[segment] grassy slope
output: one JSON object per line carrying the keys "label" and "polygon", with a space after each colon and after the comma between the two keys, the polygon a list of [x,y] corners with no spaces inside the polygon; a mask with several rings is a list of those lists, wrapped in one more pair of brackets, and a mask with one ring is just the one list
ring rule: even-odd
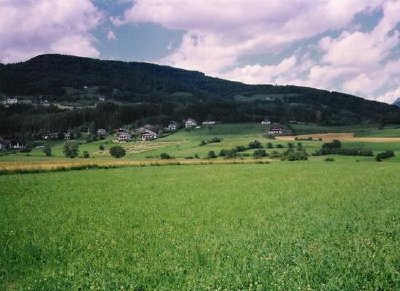
{"label": "grassy slope", "polygon": [[219,287],[230,289],[272,289],[293,290],[298,288],[355,290],[366,289],[400,289],[399,232],[400,210],[398,163],[351,163],[344,161],[332,163],[278,163],[263,165],[173,166],[7,176],[0,176],[0,244],[2,248],[0,255],[0,289],[35,289],[115,289],[119,288],[166,289],[215,289]]}

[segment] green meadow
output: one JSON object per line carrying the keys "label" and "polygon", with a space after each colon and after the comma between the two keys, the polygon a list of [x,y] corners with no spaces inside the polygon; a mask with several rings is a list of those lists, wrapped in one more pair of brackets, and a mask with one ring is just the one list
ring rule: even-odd
{"label": "green meadow", "polygon": [[350,161],[345,159],[332,163],[318,161],[241,165],[204,165],[144,167],[0,176],[0,290],[89,290],[242,290],[398,290],[400,286],[400,194],[399,163],[391,162]]}

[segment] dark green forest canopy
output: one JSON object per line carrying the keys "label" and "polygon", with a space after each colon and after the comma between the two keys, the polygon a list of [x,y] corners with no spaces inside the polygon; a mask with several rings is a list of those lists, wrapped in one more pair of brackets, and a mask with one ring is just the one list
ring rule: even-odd
{"label": "dark green forest canopy", "polygon": [[[0,136],[65,130],[93,123],[99,128],[114,127],[133,123],[137,124],[149,122],[160,124],[173,120],[180,121],[189,117],[201,120],[210,119],[225,122],[261,121],[267,115],[272,121],[285,122],[292,120],[310,122],[327,125],[354,124],[363,122],[400,123],[400,107],[363,99],[359,97],[341,93],[295,86],[251,85],[209,77],[200,72],[191,71],[153,64],[136,62],[106,61],[72,56],[56,55],[42,55],[25,62],[14,64],[0,65],[0,93],[4,96],[28,96],[31,100],[73,104],[80,108],[72,110],[61,110],[55,107],[41,108],[36,105],[16,105],[8,107],[0,107]],[[106,99],[106,103],[98,103],[99,97]],[[88,105],[93,107],[82,108]]]}

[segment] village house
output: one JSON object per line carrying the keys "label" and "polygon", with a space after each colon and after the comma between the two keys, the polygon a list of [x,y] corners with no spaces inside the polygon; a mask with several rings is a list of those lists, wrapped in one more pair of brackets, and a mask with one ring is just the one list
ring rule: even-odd
{"label": "village house", "polygon": [[282,126],[278,124],[273,124],[270,128],[266,130],[266,132],[268,135],[272,135],[274,136],[279,135],[283,135],[285,132],[285,128]]}
{"label": "village house", "polygon": [[185,123],[185,128],[190,128],[197,127],[197,123],[194,119],[190,118],[188,118]]}
{"label": "village house", "polygon": [[107,135],[107,131],[105,129],[101,128],[102,129],[98,129],[97,132],[97,136],[100,137],[105,137]]}
{"label": "village house", "polygon": [[8,145],[8,148],[11,149],[25,149],[26,145],[24,143],[16,141],[12,140],[14,141],[10,141]]}
{"label": "village house", "polygon": [[45,140],[54,140],[58,139],[59,136],[57,132],[50,132],[52,133],[47,133],[42,136],[42,139]]}
{"label": "village house", "polygon": [[73,132],[69,131],[68,131],[64,133],[64,139],[69,140],[74,138],[74,136]]}
{"label": "village house", "polygon": [[204,126],[208,126],[215,125],[216,122],[214,121],[206,121],[202,122],[203,127]]}
{"label": "village house", "polygon": [[141,139],[144,141],[153,140],[158,138],[158,135],[154,132],[150,130],[144,130],[141,134]]}
{"label": "village house", "polygon": [[130,134],[127,129],[119,128],[117,131],[117,138],[118,142],[127,142],[131,140],[132,138],[131,132]]}
{"label": "village house", "polygon": [[17,104],[18,103],[18,99],[16,98],[7,98],[6,100],[6,104],[11,105]]}
{"label": "village house", "polygon": [[171,131],[176,131],[178,128],[178,123],[175,121],[170,121],[170,122],[167,128],[166,129],[166,130]]}
{"label": "village house", "polygon": [[261,122],[262,125],[270,125],[271,123],[271,122],[268,118],[264,118]]}

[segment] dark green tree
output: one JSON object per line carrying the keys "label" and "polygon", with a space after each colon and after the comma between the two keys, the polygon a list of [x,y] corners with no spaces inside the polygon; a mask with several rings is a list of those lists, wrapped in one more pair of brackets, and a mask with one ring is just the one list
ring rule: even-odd
{"label": "dark green tree", "polygon": [[63,147],[63,152],[66,157],[73,158],[77,157],[79,153],[79,144],[75,141],[66,141]]}
{"label": "dark green tree", "polygon": [[126,152],[124,148],[120,146],[115,146],[111,147],[109,151],[111,156],[113,156],[115,158],[120,158],[124,156],[125,156]]}

